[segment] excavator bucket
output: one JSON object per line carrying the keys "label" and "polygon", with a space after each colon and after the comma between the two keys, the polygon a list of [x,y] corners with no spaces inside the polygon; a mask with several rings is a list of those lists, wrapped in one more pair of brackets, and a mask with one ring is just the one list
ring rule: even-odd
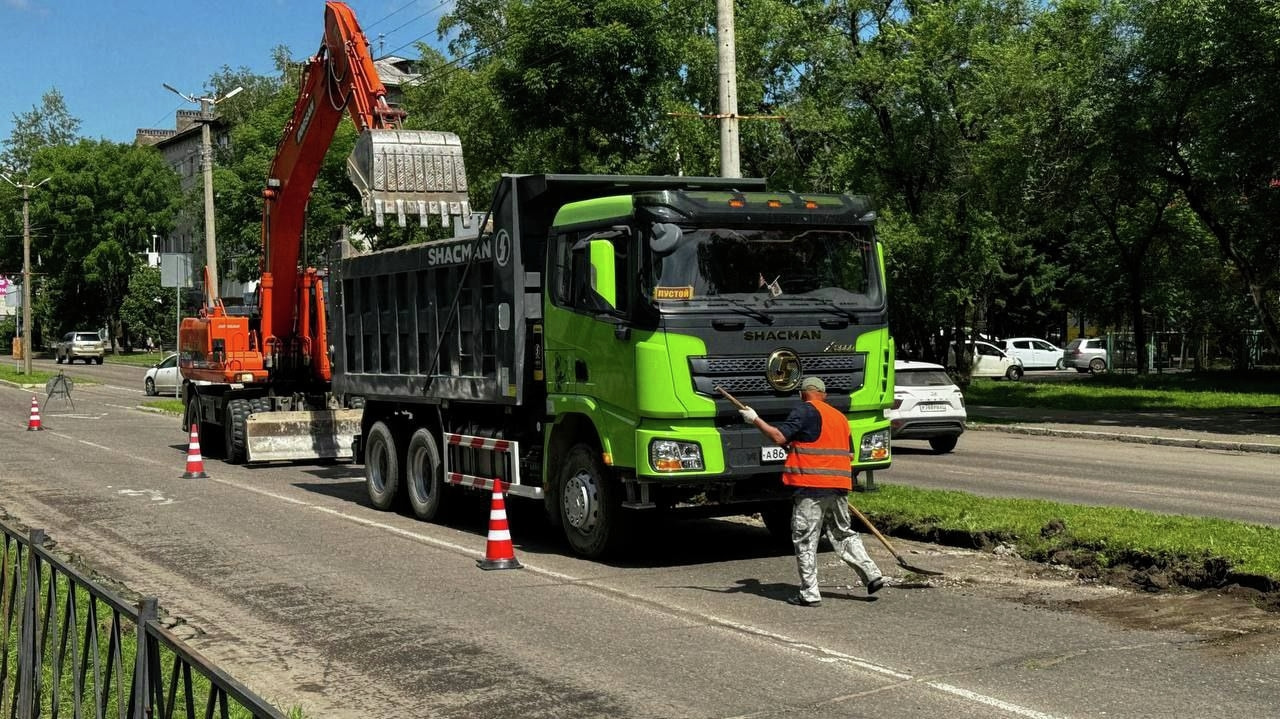
{"label": "excavator bucket", "polygon": [[363,409],[344,409],[319,411],[278,411],[254,413],[249,416],[246,423],[246,438],[247,460],[253,462],[284,460],[349,459],[353,458],[353,442],[360,433]]}
{"label": "excavator bucket", "polygon": [[471,215],[461,143],[456,134],[444,132],[391,129],[365,130],[359,137],[347,162],[349,177],[361,194],[364,213],[374,215],[377,226],[383,226],[387,215],[395,215],[400,226],[405,226],[407,215],[418,215],[421,226],[426,227],[430,215],[439,216],[443,225],[447,227],[451,216],[458,216],[468,223]]}

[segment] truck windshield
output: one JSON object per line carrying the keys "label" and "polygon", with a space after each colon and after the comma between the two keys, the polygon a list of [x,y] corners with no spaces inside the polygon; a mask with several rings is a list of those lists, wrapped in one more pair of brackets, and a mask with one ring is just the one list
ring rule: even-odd
{"label": "truck windshield", "polygon": [[779,310],[794,301],[798,307],[817,300],[840,305],[878,307],[883,296],[870,228],[812,229],[785,228],[747,229],[681,227],[679,242],[670,254],[649,253],[644,274],[646,295],[663,309],[682,304],[715,304],[717,299],[763,303]]}

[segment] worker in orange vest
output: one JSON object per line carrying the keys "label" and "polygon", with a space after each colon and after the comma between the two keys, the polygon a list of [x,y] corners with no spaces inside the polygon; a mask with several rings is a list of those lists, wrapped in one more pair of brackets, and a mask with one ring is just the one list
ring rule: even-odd
{"label": "worker in orange vest", "polygon": [[842,560],[857,572],[870,595],[880,590],[884,583],[880,570],[867,553],[858,534],[851,529],[848,495],[852,488],[852,466],[851,435],[847,418],[825,401],[825,383],[819,377],[806,377],[800,385],[802,403],[791,412],[787,419],[775,426],[765,421],[749,406],[740,410],[744,421],[754,426],[777,445],[790,445],[782,476],[783,483],[795,488],[792,516],[792,533],[801,584],[800,592],[786,600],[793,605],[812,607],[821,603],[816,566],[817,547],[822,529],[826,528],[828,539]]}

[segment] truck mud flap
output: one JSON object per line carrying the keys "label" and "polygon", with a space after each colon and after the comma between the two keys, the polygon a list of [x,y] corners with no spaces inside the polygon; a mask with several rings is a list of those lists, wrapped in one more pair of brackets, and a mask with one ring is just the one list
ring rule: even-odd
{"label": "truck mud flap", "polygon": [[353,455],[353,441],[360,435],[363,409],[345,409],[344,410],[259,412],[250,415],[246,422],[246,440],[247,462],[320,459],[351,459]]}

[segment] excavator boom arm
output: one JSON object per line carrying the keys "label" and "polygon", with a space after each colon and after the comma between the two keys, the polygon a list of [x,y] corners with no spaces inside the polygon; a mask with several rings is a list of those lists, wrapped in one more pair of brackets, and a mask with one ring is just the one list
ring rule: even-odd
{"label": "excavator boom arm", "polygon": [[320,326],[315,337],[301,319],[302,308],[319,296],[304,297],[299,264],[306,208],[313,187],[342,116],[348,113],[361,135],[348,163],[349,175],[362,196],[364,209],[382,223],[385,214],[395,213],[403,227],[406,214],[419,214],[425,226],[428,214],[470,216],[460,142],[450,133],[401,130],[404,111],[389,105],[366,38],[350,8],[342,2],[326,2],[324,39],[316,55],[309,59],[303,73],[300,93],[277,149],[264,192],[262,232],[261,332],[265,351],[279,353],[294,347],[311,347],[310,365],[328,381],[328,362],[315,362],[328,345]]}

